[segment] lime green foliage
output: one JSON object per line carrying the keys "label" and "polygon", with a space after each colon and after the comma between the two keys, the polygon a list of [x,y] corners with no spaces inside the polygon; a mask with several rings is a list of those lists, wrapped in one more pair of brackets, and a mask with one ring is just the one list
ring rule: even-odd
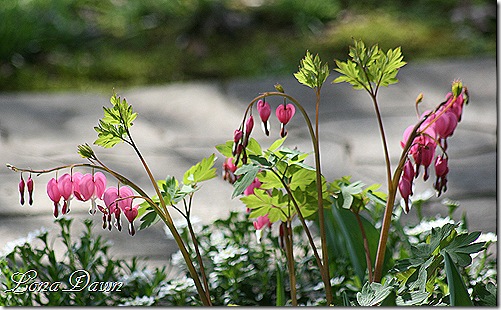
{"label": "lime green foliage", "polygon": [[[183,177],[183,181],[181,184],[174,176],[169,176],[164,180],[157,181],[160,192],[166,204],[166,205],[174,207],[186,217],[188,217],[191,209],[191,203],[193,194],[200,188],[198,183],[215,178],[217,176],[215,167],[214,166],[216,159],[215,153],[207,158],[204,158],[198,163],[189,168],[185,173]],[[156,210],[145,201],[138,210],[138,217],[140,217],[141,224],[139,229],[144,229],[158,222],[160,218]],[[180,202],[184,202],[185,212],[181,212],[182,211],[175,206]],[[155,204],[160,205],[158,196],[154,196],[152,199]]]}
{"label": "lime green foliage", "polygon": [[96,157],[94,152],[92,148],[86,143],[85,144],[79,145],[78,144],[77,150],[78,154],[83,158],[91,159],[95,159]]}
{"label": "lime green foliage", "polygon": [[308,50],[305,57],[301,60],[301,64],[298,72],[294,74],[297,80],[302,84],[312,88],[320,89],[323,84],[327,78],[329,74],[329,69],[327,63],[322,64],[322,63],[318,54],[314,57],[313,57]]}
{"label": "lime green foliage", "polygon": [[332,82],[335,83],[346,82],[350,84],[356,89],[364,89],[370,92],[376,91],[381,86],[387,86],[399,82],[396,78],[399,69],[406,64],[403,60],[403,56],[400,48],[390,49],[385,53],[376,45],[366,49],[364,42],[355,40],[354,46],[350,47],[349,55],[352,59],[345,62],[337,60],[336,63],[338,67],[334,70],[342,74]]}
{"label": "lime green foliage", "polygon": [[[257,141],[251,138],[247,149],[250,163],[242,165],[234,172],[240,177],[234,184],[233,197],[241,195],[248,186],[257,178],[262,183],[259,188],[254,189],[254,195],[241,197],[241,201],[251,210],[250,217],[254,218],[268,214],[270,222],[285,221],[292,218],[297,214],[296,204],[304,218],[314,215],[317,208],[316,175],[315,170],[303,162],[309,154],[281,147],[286,138],[277,139],[267,150],[263,151]],[[231,156],[231,146],[234,141],[230,141],[216,147],[222,154]],[[325,191],[324,200],[328,197],[327,191]]]}
{"label": "lime green foliage", "polygon": [[183,181],[184,184],[189,185],[195,184],[204,181],[211,179],[216,177],[216,169],[214,166],[216,158],[214,153],[210,157],[202,159],[202,161],[193,166],[184,174]]}
{"label": "lime green foliage", "polygon": [[103,107],[104,113],[104,117],[99,120],[99,124],[94,128],[98,134],[98,139],[93,143],[106,148],[110,148],[121,142],[129,142],[129,129],[133,124],[133,122],[137,116],[137,113],[134,113],[131,105],[127,103],[126,98],[122,99],[115,94],[111,97],[110,101],[113,106],[112,108]]}
{"label": "lime green foliage", "polygon": [[374,184],[369,186],[364,189],[365,184],[360,181],[350,182],[351,176],[345,176],[340,179],[334,180],[330,185],[330,190],[336,199],[337,204],[341,207],[347,209],[353,209],[353,211],[358,212],[366,207],[371,202],[374,204],[379,204],[384,206],[386,198],[386,193],[378,191],[380,184]]}

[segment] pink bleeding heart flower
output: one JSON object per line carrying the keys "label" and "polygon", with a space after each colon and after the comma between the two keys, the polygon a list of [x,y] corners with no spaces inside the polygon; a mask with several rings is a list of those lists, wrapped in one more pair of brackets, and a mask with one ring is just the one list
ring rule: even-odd
{"label": "pink bleeding heart flower", "polygon": [[256,221],[253,222],[253,224],[256,230],[260,230],[266,227],[266,226],[271,227],[271,223],[268,217],[268,215],[263,215],[265,216],[259,216]]}
{"label": "pink bleeding heart flower", "polygon": [[29,198],[29,205],[33,205],[33,196],[34,184],[33,180],[30,175],[28,178],[26,185],[27,187]]}
{"label": "pink bleeding heart flower", "polygon": [[[103,196],[103,200],[105,204],[106,208],[101,208],[106,211],[100,210],[103,214],[107,215],[108,226],[110,230],[112,229],[111,218],[112,213],[115,217],[115,225],[120,232],[121,230],[121,224],[120,217],[121,211],[118,205],[117,201],[119,197],[118,191],[118,187],[110,187],[105,190]],[[103,221],[106,219],[103,215]],[[103,222],[103,227],[105,226]]]}
{"label": "pink bleeding heart flower", "polygon": [[21,173],[21,175],[20,181],[18,187],[20,195],[20,204],[23,205],[24,205],[25,201],[25,196],[24,198],[25,192],[25,182]]}
{"label": "pink bleeding heart flower", "polygon": [[415,176],[415,172],[412,164],[410,160],[408,158],[407,160],[403,167],[403,173],[399,182],[399,191],[402,197],[405,202],[405,210],[404,208],[405,213],[409,213],[409,197],[413,195],[413,191],[412,188],[413,184],[413,180]]}
{"label": "pink bleeding heart flower", "polygon": [[102,217],[103,224],[102,228],[105,229],[109,227],[110,232],[112,228],[111,221],[111,214],[107,208],[100,205],[97,205],[97,209],[103,214]]}
{"label": "pink bleeding heart flower", "polygon": [[268,137],[269,134],[269,121],[268,121],[271,114],[271,106],[266,102],[262,100],[258,100],[257,105],[257,109],[261,119],[262,123],[262,128],[264,132]]}
{"label": "pink bleeding heart flower", "polygon": [[409,213],[409,198],[412,194],[412,182],[405,178],[401,178],[398,185],[399,191],[405,203],[405,210],[404,208],[405,213]]}
{"label": "pink bleeding heart flower", "polygon": [[448,165],[448,158],[443,155],[439,156],[437,156],[435,162],[435,166],[436,182],[434,183],[434,187],[437,191],[439,197],[443,191],[444,193],[447,189],[447,174],[449,170]]}
{"label": "pink bleeding heart flower", "polygon": [[71,177],[68,173],[66,173],[58,178],[57,182],[58,188],[60,194],[63,199],[62,213],[63,215],[69,212],[69,208],[70,198],[72,197],[73,191],[73,185]]}
{"label": "pink bleeding heart flower", "polygon": [[295,108],[293,104],[290,103],[288,104],[279,105],[276,110],[276,115],[281,124],[281,128],[280,133],[281,137],[285,137],[287,135],[287,131],[285,130],[285,126],[291,119],[294,116],[295,112]]}
{"label": "pink bleeding heart flower", "polygon": [[227,180],[229,183],[233,184],[236,180],[237,179],[234,173],[237,169],[237,167],[233,162],[234,159],[231,157],[227,157],[223,164],[223,180]]}
{"label": "pink bleeding heart flower", "polygon": [[136,235],[135,234],[135,230],[133,222],[137,216],[138,214],[138,205],[136,205],[133,207],[127,208],[123,211],[125,215],[129,222],[129,234],[132,236]]}
{"label": "pink bleeding heart flower", "polygon": [[[120,216],[121,212],[125,212],[125,210],[129,210],[132,206],[133,197],[133,192],[129,187],[123,186],[118,189],[117,187],[110,187],[104,192],[103,196],[103,200],[107,208],[110,215],[113,214],[115,215],[115,225],[120,232],[121,230],[121,225]],[[111,217],[109,217],[109,224],[111,230]]]}
{"label": "pink bleeding heart flower", "polygon": [[234,142],[232,152],[233,156],[234,156],[241,153],[243,147],[241,142],[243,135],[243,131],[239,129],[236,129],[234,132],[234,139],[233,137]]}
{"label": "pink bleeding heart flower", "polygon": [[253,222],[253,225],[256,230],[256,235],[258,243],[260,244],[263,233],[264,228],[267,227],[271,227],[271,223],[269,219],[267,214],[263,216],[259,216],[256,221]]}
{"label": "pink bleeding heart flower", "polygon": [[295,112],[295,108],[293,104],[290,103],[286,105],[279,105],[276,110],[276,115],[279,121],[284,125],[286,125],[291,119],[294,116]]}
{"label": "pink bleeding heart flower", "polygon": [[124,186],[119,188],[119,195],[121,199],[118,201],[118,205],[121,210],[124,211],[131,208],[133,200],[132,196],[134,196],[134,195],[133,191],[128,187]]}
{"label": "pink bleeding heart flower", "polygon": [[[436,134],[434,126],[433,127],[434,123],[431,123],[433,117],[426,120],[421,126],[417,136],[415,137],[409,150],[409,153],[413,158],[416,165],[416,175],[419,175],[419,169],[422,164],[425,170],[424,177],[425,182],[429,178],[428,169],[429,166],[432,162],[435,154],[436,146]],[[409,126],[404,132],[402,141],[401,142],[401,146],[404,147],[409,139],[412,132],[414,126]],[[429,113],[428,111],[423,113],[423,117]]]}
{"label": "pink bleeding heart flower", "polygon": [[103,195],[104,191],[106,187],[106,178],[104,174],[100,172],[97,172],[93,175],[88,173],[82,176],[78,183],[78,192],[75,191],[77,198],[82,201],[86,201],[91,200],[91,206],[89,210],[89,214],[95,214],[96,210],[96,199],[101,199]]}
{"label": "pink bleeding heart flower", "polygon": [[257,188],[259,188],[262,184],[257,177],[253,180],[253,181],[243,192],[245,196],[248,196],[254,194],[254,190]]}
{"label": "pink bleeding heart flower", "polygon": [[56,218],[58,217],[60,207],[59,202],[61,198],[61,196],[57,182],[55,178],[51,178],[47,184],[47,193],[49,197],[54,203],[54,211],[53,213]]}
{"label": "pink bleeding heart flower", "polygon": [[[436,132],[439,137],[445,139],[452,135],[458,123],[458,119],[455,113],[450,110],[445,111],[447,112],[442,113],[443,109],[437,112],[438,117],[434,123],[434,128]],[[440,115],[441,112],[442,114]]]}

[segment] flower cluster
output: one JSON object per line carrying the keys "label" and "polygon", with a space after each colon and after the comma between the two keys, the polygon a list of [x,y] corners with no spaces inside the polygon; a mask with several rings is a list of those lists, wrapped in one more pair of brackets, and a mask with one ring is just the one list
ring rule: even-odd
{"label": "flower cluster", "polygon": [[[252,113],[251,113],[242,124],[240,128],[234,131],[233,139],[234,143],[233,148],[233,155],[236,159],[234,164],[237,165],[241,158],[243,163],[246,163],[247,158],[245,150],[249,142],[250,135],[254,126],[254,119]],[[284,102],[278,106],[275,113],[277,118],[281,124],[281,128],[280,133],[281,137],[285,137],[287,133],[285,126],[291,120],[295,113],[295,108],[293,104]],[[261,99],[256,103],[259,116],[260,116],[263,131],[268,136],[270,133],[270,129],[269,118],[271,114],[271,107],[269,103]],[[225,162],[225,166],[223,166],[225,172],[230,172],[232,166]],[[232,183],[232,178],[227,179]]]}
{"label": "flower cluster", "polygon": [[[245,164],[247,160],[246,148],[249,142],[250,136],[254,126],[254,119],[251,113],[245,120],[240,128],[235,130],[233,136],[233,142],[232,155],[235,157],[228,157],[223,164],[223,179],[226,180],[232,184],[235,183],[238,177],[235,173],[240,160]],[[291,120],[295,113],[295,107],[293,104],[284,102],[277,107],[275,113],[277,118],[281,124],[280,135],[282,138],[286,136],[287,132],[285,126]],[[271,114],[271,107],[269,103],[259,98],[256,103],[258,113],[261,120],[262,128],[267,137],[270,133],[270,127],[269,118]],[[262,229],[272,226],[267,216],[261,216],[254,222],[254,226],[259,234]],[[256,178],[244,191],[244,195],[248,196],[253,194],[255,188],[260,188],[261,182]]]}
{"label": "flower cluster", "polygon": [[[428,169],[431,164],[434,164],[436,179],[434,186],[438,196],[447,190],[448,159],[447,150],[447,139],[452,136],[459,122],[461,121],[463,106],[468,103],[468,94],[467,90],[460,81],[454,81],[452,88],[452,92],[447,93],[446,100],[442,103],[433,111],[426,111],[421,115],[420,124],[410,146],[407,157],[399,183],[399,190],[401,195],[405,202],[405,211],[409,212],[409,198],[413,193],[412,189],[413,179],[418,177],[420,172],[420,167],[423,166],[424,170],[423,179],[426,181],[429,177],[429,173]],[[405,148],[412,135],[414,130],[414,126],[409,126],[404,132],[401,146]]]}
{"label": "flower cluster", "polygon": [[[129,223],[129,234],[134,235],[135,231],[133,223],[138,214],[138,205],[132,206],[134,194],[130,188],[123,186],[119,189],[115,187],[106,188],[107,180],[104,174],[100,172],[83,174],[79,172],[70,173],[66,173],[56,178],[51,178],[47,184],[47,191],[48,197],[53,201],[53,215],[57,218],[60,214],[64,215],[70,212],[70,203],[73,198],[83,202],[90,201],[91,205],[89,212],[93,216],[98,209],[103,215],[103,229],[112,229],[111,219],[113,214],[115,219],[115,226],[120,232],[122,227],[120,217],[123,212]],[[21,174],[21,180],[19,184],[20,200],[22,205],[25,201],[24,196],[25,188],[27,186],[30,206],[33,202],[32,196],[34,187],[31,175],[25,184]],[[104,206],[96,204],[98,199],[104,202]]]}
{"label": "flower cluster", "polygon": [[25,200],[25,188],[27,188],[29,199],[28,201],[29,205],[33,205],[33,194],[34,184],[30,174],[25,184],[25,182],[21,173],[21,177],[19,185],[20,199],[20,204],[24,206]]}

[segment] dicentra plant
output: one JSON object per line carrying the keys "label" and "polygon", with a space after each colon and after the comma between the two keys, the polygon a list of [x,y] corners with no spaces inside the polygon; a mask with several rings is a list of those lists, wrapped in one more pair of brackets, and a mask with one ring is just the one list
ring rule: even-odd
{"label": "dicentra plant", "polygon": [[[226,158],[223,165],[223,178],[234,185],[233,198],[238,196],[247,209],[259,239],[268,228],[276,225],[276,257],[286,262],[287,281],[281,276],[284,269],[279,266],[272,268],[277,274],[274,294],[277,306],[286,304],[285,291],[290,292],[290,305],[298,305],[301,298],[298,292],[298,270],[305,270],[298,262],[315,262],[325,294],[325,301],[316,303],[330,305],[341,303],[332,285],[339,256],[346,255],[361,289],[354,300],[344,293],[343,305],[405,305],[432,304],[472,305],[472,300],[460,272],[471,264],[470,255],[486,249],[483,242],[475,242],[481,233],[469,233],[452,224],[432,230],[428,238],[415,245],[405,241],[406,250],[395,257],[394,248],[388,245],[391,225],[402,231],[401,225],[393,218],[398,192],[405,202],[404,211],[409,212],[414,180],[423,171],[424,181],[430,177],[430,165],[434,168],[436,179],[434,186],[438,195],[447,190],[448,159],[447,143],[461,119],[463,108],[469,101],[468,92],[459,80],[453,82],[451,89],[433,110],[419,112],[420,95],[416,101],[417,121],[404,130],[401,143],[402,151],[398,159],[390,158],[378,97],[379,88],[397,83],[398,70],[405,65],[400,48],[383,51],[376,45],[367,48],[362,41],[355,41],[347,61],[336,61],[338,76],[333,83],[347,82],[357,89],[366,91],[373,106],[383,148],[386,171],[386,191],[380,190],[378,184],[367,186],[346,176],[328,182],[321,171],[319,117],[321,113],[321,90],[330,74],[328,65],[308,52],[301,61],[299,71],[294,74],[298,82],[310,88],[315,99],[315,114],[311,117],[299,101],[285,92],[281,85],[276,84],[274,91],[264,92],[250,101],[231,140],[215,147]],[[212,305],[215,299],[204,264],[214,268],[216,262],[207,262],[207,244],[202,250],[190,218],[194,194],[201,188],[198,184],[216,177],[215,154],[211,155],[189,169],[180,181],[170,175],[160,181],[156,179],[133,139],[131,129],[137,115],[129,103],[114,94],[111,99],[112,107],[104,107],[104,116],[95,128],[99,136],[94,144],[108,149],[122,142],[128,144],[136,154],[150,181],[154,195],[150,195],[125,175],[108,167],[88,144],[79,145],[78,153],[89,162],[73,164],[42,170],[30,169],[7,165],[12,170],[20,173],[21,204],[25,204],[24,193],[27,188],[32,205],[33,176],[50,173],[56,174],[47,184],[47,194],[54,204],[54,217],[70,212],[70,200],[91,201],[90,214],[101,212],[104,229],[122,229],[121,216],[125,214],[131,236],[136,233],[134,220],[141,216],[141,230],[161,220],[165,224],[176,242],[203,306]],[[313,167],[305,161],[310,154],[284,146],[287,136],[286,126],[296,114],[302,115],[312,144]],[[252,136],[256,112],[266,136],[272,133],[270,119],[273,109],[280,124],[279,138],[265,150]],[[179,212],[187,222],[185,236],[181,235],[171,216],[172,209]],[[295,244],[299,232],[309,245],[310,251],[299,251]],[[230,282],[237,286],[245,283]],[[29,177],[25,183],[23,175]]]}

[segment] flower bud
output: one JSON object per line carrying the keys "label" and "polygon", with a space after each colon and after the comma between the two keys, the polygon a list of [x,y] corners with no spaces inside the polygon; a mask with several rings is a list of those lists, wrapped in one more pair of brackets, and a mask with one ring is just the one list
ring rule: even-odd
{"label": "flower bud", "polygon": [[452,93],[454,96],[455,97],[459,97],[463,89],[463,85],[461,81],[459,80],[455,80],[452,85]]}
{"label": "flower bud", "polygon": [[278,83],[277,82],[274,86],[275,89],[279,92],[283,93],[285,92],[281,84]]}
{"label": "flower bud", "polygon": [[249,135],[251,132],[253,128],[254,124],[253,116],[251,115],[250,115],[246,122],[245,129],[246,134]]}
{"label": "flower bud", "polygon": [[405,213],[409,213],[409,198],[412,194],[412,182],[408,180],[405,178],[401,178],[399,182],[398,188],[403,200],[405,201],[405,210],[404,208]]}
{"label": "flower bud", "polygon": [[25,201],[24,195],[25,191],[25,182],[21,173],[21,178],[18,186],[20,194],[20,204],[23,205],[24,205]]}
{"label": "flower bud", "polygon": [[271,109],[270,105],[266,102],[260,99],[257,103],[257,109],[260,116],[262,123],[262,127],[264,132],[268,137],[269,133],[269,124],[268,120],[271,114]]}
{"label": "flower bud", "polygon": [[29,205],[33,205],[33,196],[34,184],[33,180],[30,175],[27,181],[27,186],[29,198]]}
{"label": "flower bud", "polygon": [[238,129],[237,128],[234,132],[234,142],[237,143],[240,141],[243,135],[243,134],[242,130]]}

